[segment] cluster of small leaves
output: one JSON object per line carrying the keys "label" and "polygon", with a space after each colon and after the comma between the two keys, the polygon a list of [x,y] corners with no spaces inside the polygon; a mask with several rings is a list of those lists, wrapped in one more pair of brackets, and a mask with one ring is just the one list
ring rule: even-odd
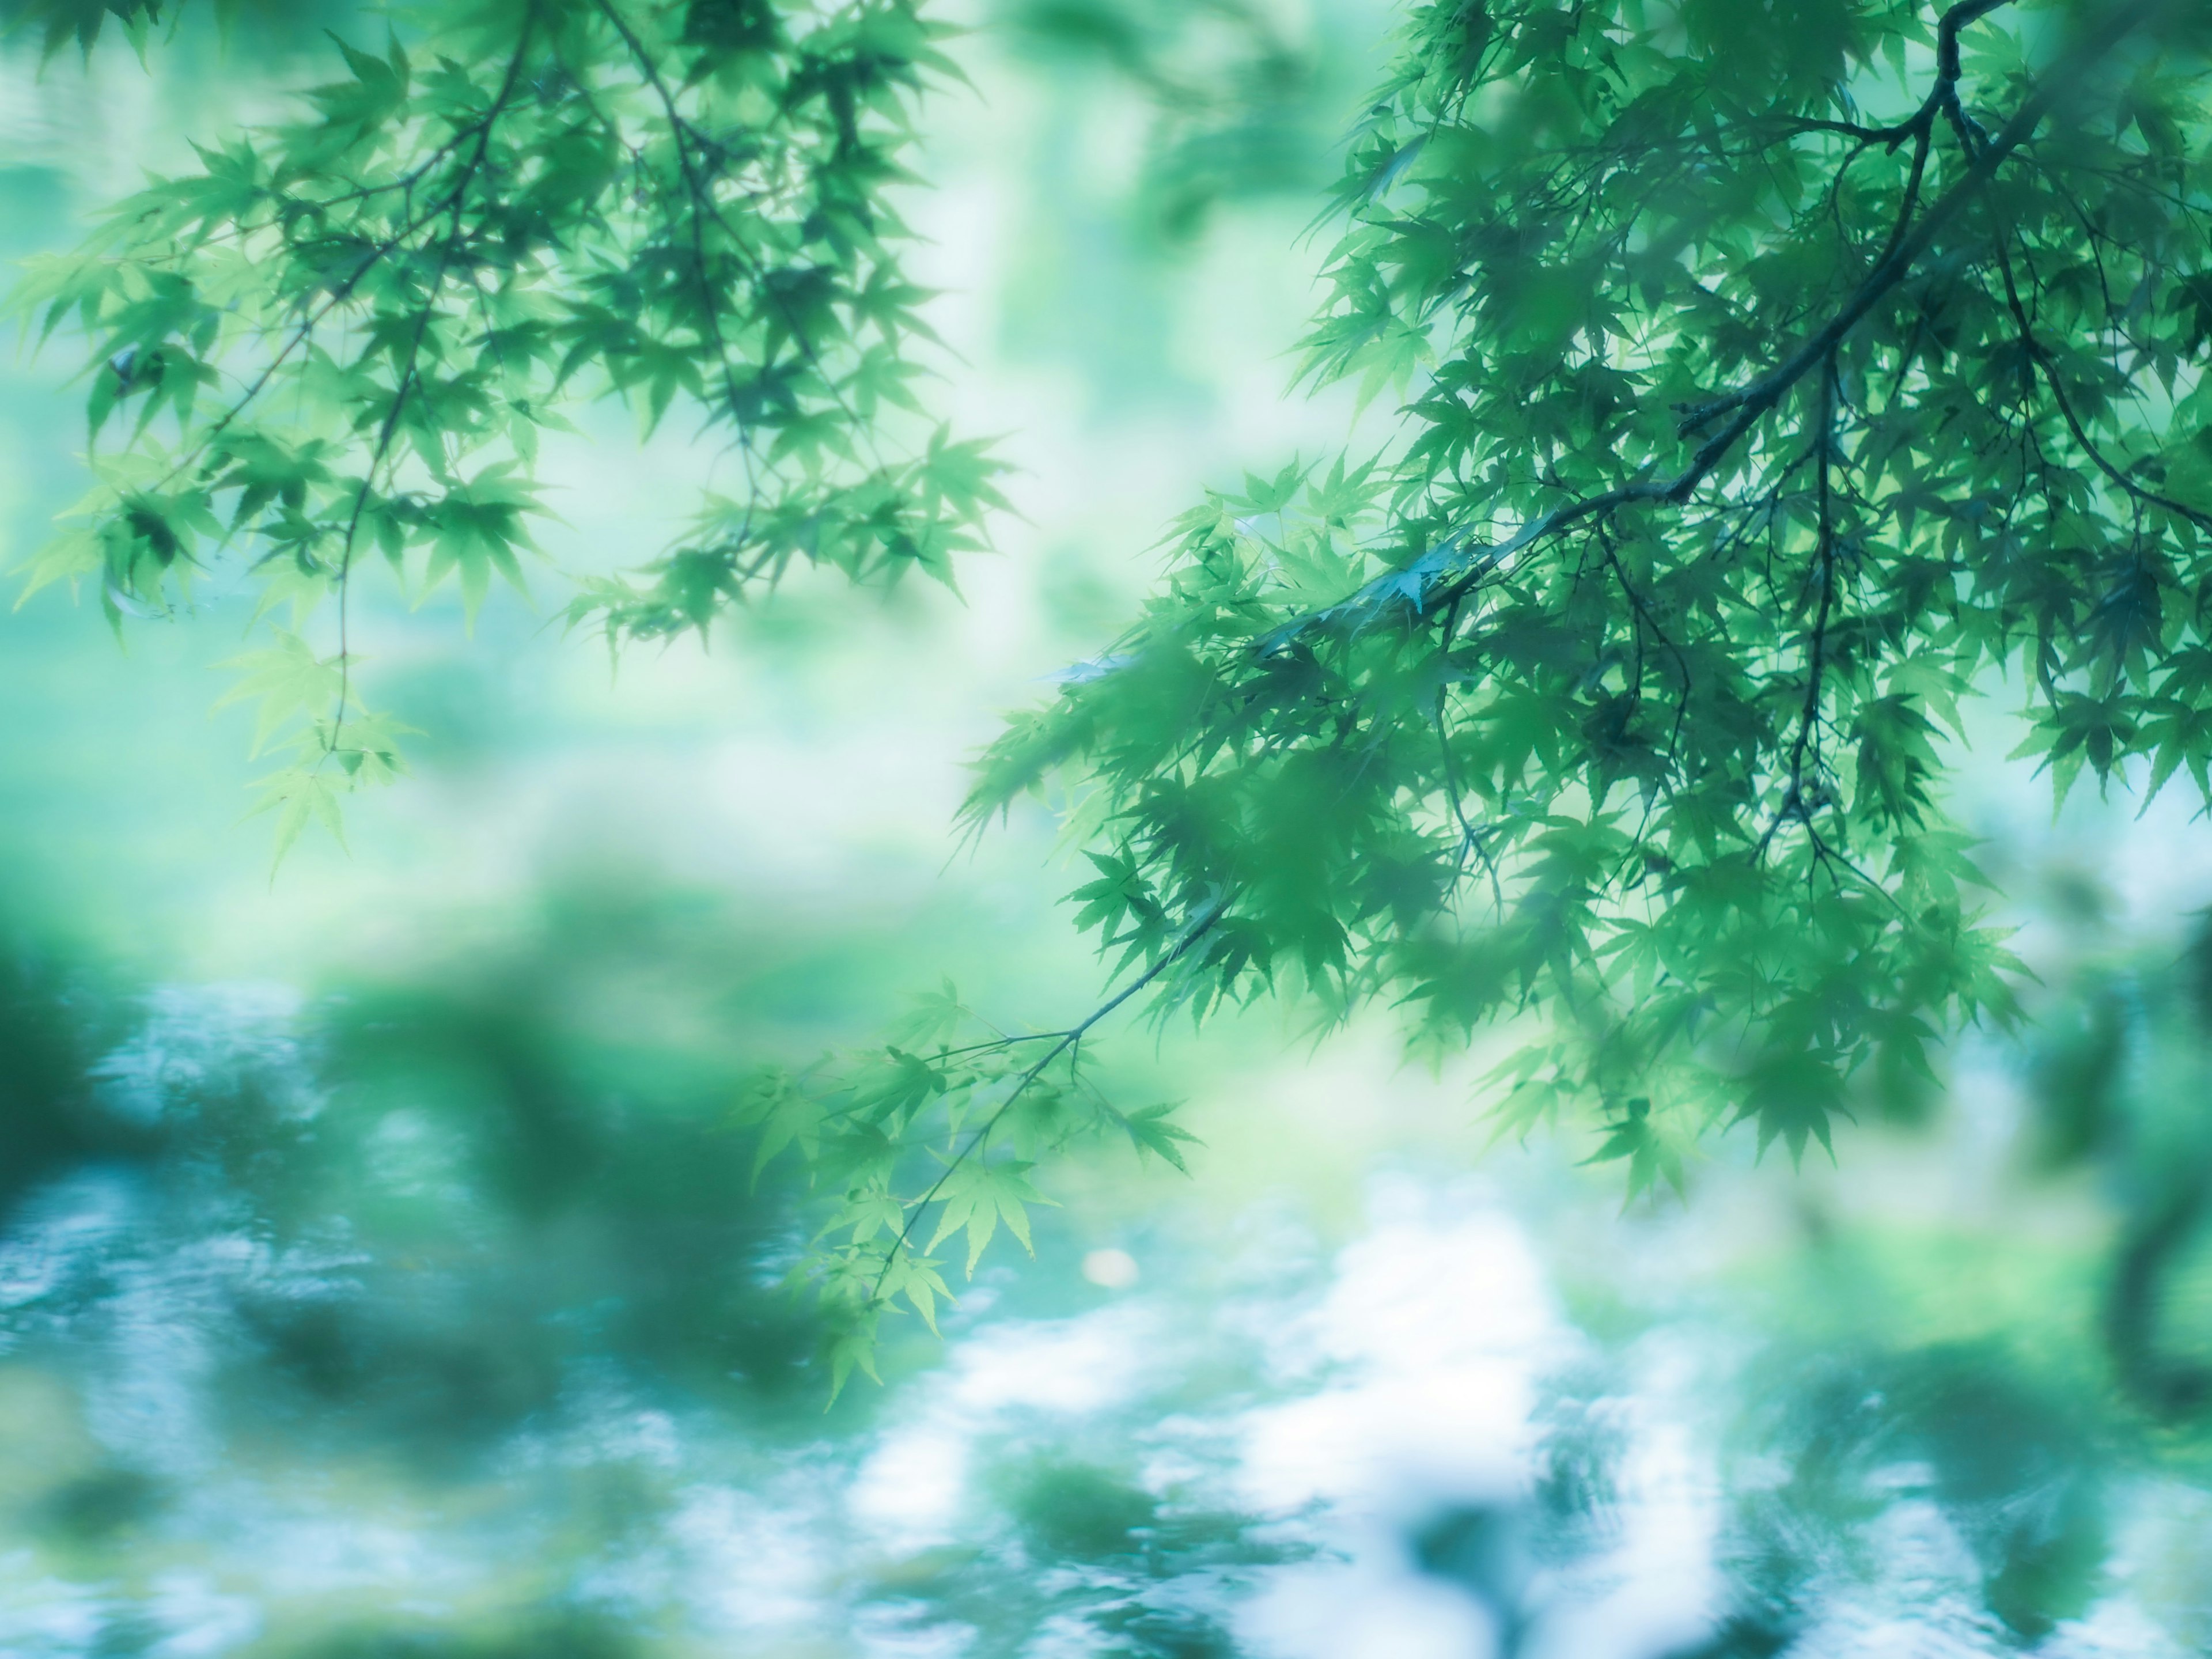
{"label": "cluster of small leaves", "polygon": [[1028,1179],[1038,1164],[1081,1145],[1119,1140],[1182,1171],[1191,1133],[1176,1123],[1167,1103],[1126,1111],[1092,1078],[1085,1046],[1093,1026],[1121,1003],[1167,971],[1181,956],[1170,949],[1124,992],[1075,1028],[1012,1035],[991,1026],[963,1003],[951,982],[923,998],[889,1044],[811,1073],[763,1072],[739,1101],[736,1121],[756,1134],[755,1176],[787,1149],[796,1153],[826,1202],[824,1218],[793,1277],[817,1297],[830,1321],[832,1397],[857,1367],[872,1376],[879,1322],[902,1303],[935,1333],[939,1303],[954,1299],[936,1251],[950,1243],[963,1249],[969,1278],[1001,1226],[1030,1250],[1030,1207],[1054,1203]]}
{"label": "cluster of small leaves", "polygon": [[2142,757],[2152,790],[2181,770],[2212,795],[2212,184],[2202,10],[2142,0],[2075,6],[1967,0],[1937,18],[1905,0],[1836,0],[1817,6],[1453,0],[1415,11],[1399,66],[1352,143],[1328,307],[1307,343],[1309,374],[1407,389],[1401,442],[1371,467],[1299,468],[1212,497],[1178,526],[1172,574],[1133,630],[991,749],[969,810],[979,820],[1054,781],[1068,792],[1114,890],[1085,912],[1108,943],[1201,933],[1181,993],[1194,1009],[1290,984],[1337,1013],[1377,996],[1406,1005],[1437,1044],[1539,1011],[1540,1033],[1502,1068],[1502,1126],[1523,1132],[1569,1101],[1592,1103],[1633,1191],[1672,1181],[1700,1133],[1742,1121],[1796,1156],[1862,1102],[1904,1103],[1924,1086],[1944,1028],[2014,1011],[2002,935],[1978,917],[1969,839],[1939,805],[1943,744],[1966,694],[2011,677],[2057,791]]}
{"label": "cluster of small leaves", "polygon": [[520,586],[532,549],[540,440],[577,397],[616,395],[652,429],[679,404],[728,444],[743,486],[708,500],[689,536],[635,578],[591,580],[568,615],[617,641],[705,630],[718,610],[801,560],[875,580],[916,569],[944,580],[995,496],[990,457],[921,420],[913,344],[929,333],[896,255],[904,230],[886,202],[925,81],[954,73],[915,0],[477,0],[428,12],[375,53],[340,42],[346,76],[308,92],[302,119],[199,149],[198,171],[157,181],[118,206],[82,252],[37,263],[12,300],[39,340],[70,325],[91,345],[88,410],[98,485],[29,569],[30,584],[94,582],[111,617],[165,614],[225,549],[245,564],[260,618],[283,613],[290,628],[240,661],[263,711],[261,740],[290,757],[266,787],[283,844],[313,815],[335,822],[338,795],[396,767],[395,730],[362,708],[345,630],[349,582],[374,555],[416,599],[453,580],[471,616],[495,578]]}
{"label": "cluster of small leaves", "polygon": [[[48,62],[71,47],[88,57],[112,27],[142,58],[158,34],[165,39],[181,27],[192,0],[0,0],[0,41],[30,34],[39,40],[42,59]],[[311,30],[324,4],[319,0],[213,0],[207,8],[220,34],[234,40],[240,24],[249,22],[283,39],[296,30]]]}
{"label": "cluster of small leaves", "polygon": [[[50,59],[71,45],[88,54],[111,23],[118,27],[134,46],[143,52],[154,29],[167,21],[173,25],[183,3],[165,5],[164,0],[0,0],[0,37],[27,30],[40,36],[43,57]],[[239,0],[218,0],[218,14],[227,21],[235,18]]]}

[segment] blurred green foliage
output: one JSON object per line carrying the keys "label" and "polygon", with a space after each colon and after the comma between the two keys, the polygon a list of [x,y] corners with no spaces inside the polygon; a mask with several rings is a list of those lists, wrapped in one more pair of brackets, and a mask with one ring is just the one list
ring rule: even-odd
{"label": "blurred green foliage", "polygon": [[[1786,1238],[1711,1231],[1683,1264],[1635,1217],[1534,1191],[1513,1200],[1554,1262],[1610,1242],[1570,1296],[1572,1329],[1525,1364],[1534,1404],[1515,1476],[1285,1501],[1249,1482],[1268,1413],[1352,1399],[1369,1423],[1407,1409],[1311,1329],[1349,1268],[1268,1240],[1245,1281],[1182,1239],[1142,1249],[1144,1289],[1127,1297],[1080,1277],[1081,1222],[1029,1199],[1030,1164],[1103,1137],[1126,1168],[1182,1165],[1192,1133],[1143,1090],[1094,1087],[1088,1031],[995,1030],[949,988],[854,1064],[808,1070],[823,1042],[848,1038],[917,950],[884,918],[860,926],[659,889],[633,873],[612,891],[580,880],[542,896],[534,929],[385,970],[337,967],[311,993],[161,985],[33,927],[10,933],[0,992],[0,1647],[42,1658],[203,1651],[273,1659],[633,1659],[710,1652],[1223,1655],[1275,1650],[1247,1613],[1303,1583],[1343,1600],[1439,1586],[1500,1654],[1557,1652],[1637,1564],[1639,1526],[1710,1533],[1715,1582],[1698,1632],[1622,1626],[1616,1650],[1716,1658],[1944,1642],[1964,1652],[2202,1650],[2212,1332],[2212,932],[2178,951],[2130,934],[2086,880],[2054,889],[2028,1024],[1949,1055],[1920,1027],[1860,1073],[1841,1104],[1893,1129],[1914,1167],[1940,1161],[1966,1110],[1947,1085],[1976,1055],[2026,1091],[2027,1117],[1961,1155],[2006,1200],[1905,1219],[1880,1206],[1892,1164],[1803,1206]],[[1037,53],[1107,65],[1158,111],[1130,216],[1173,236],[1292,175],[1324,64],[1259,11],[1036,6],[1006,14]],[[1164,841],[1095,844],[1075,902],[1137,988],[1192,1009],[1267,972],[1328,984],[1330,827],[1362,775],[1288,767],[1264,789],[1262,878],[1182,894],[1154,878]],[[1270,637],[1252,574],[1322,607],[1355,583],[1349,502],[1395,533],[1411,521],[1376,474],[1291,467],[1194,514],[1168,611]],[[1391,678],[1428,612],[1393,570],[1328,647],[1268,657],[1251,705],[1303,720],[1332,665],[1375,676],[1341,702],[1349,744],[1376,698],[1477,698],[1475,680]],[[945,1320],[945,1346],[893,1322],[879,1352],[890,1388],[823,1399],[884,1279],[857,1247],[845,1306],[795,1296],[842,1205],[854,1248],[904,1235],[973,1273],[908,1304]],[[1109,655],[1070,672],[1065,704],[1103,714],[1082,740],[1147,782],[1135,809],[1165,812],[1141,748],[1213,691]],[[526,740],[484,668],[428,663],[396,672],[397,702],[477,722],[423,751],[459,768]],[[1447,1294],[1400,1364],[1425,1382],[1458,1328],[1504,1321],[1473,1260],[1431,1238],[1408,1275]],[[1628,1096],[1598,1146],[1638,1183],[1729,1181],[1727,1152],[1686,1166],[1649,1095]],[[1413,242],[1435,229],[1387,204],[1400,182],[1465,184],[1381,142],[1363,155],[1365,231]],[[1793,1152],[1827,1133],[1786,1067],[1739,1098]],[[1375,918],[1435,903],[1413,866],[1364,844],[1354,873]],[[1688,1507],[1653,1498],[1653,1446],[1691,1447]],[[1246,1110],[1273,1109],[1254,1055],[1233,1055],[1226,1089]],[[973,1253],[1006,1231],[1037,1249],[1018,1281]],[[1061,1369],[992,1344],[1091,1337]],[[1559,704],[1618,696],[1632,659],[1599,651],[1603,673]],[[1053,1391],[1128,1364],[1135,1380],[1073,1407]],[[70,732],[11,739],[14,801],[35,744],[70,748]],[[1454,736],[1407,719],[1401,734],[1452,766]],[[36,214],[60,215],[45,175],[10,181]],[[1785,716],[1805,690],[1778,647],[1771,666]],[[1666,1344],[1687,1351],[1688,1384],[1654,1382]],[[1175,803],[1203,836],[1214,802],[1193,787]],[[885,1488],[927,1524],[868,1519]],[[1577,726],[1618,760],[1637,732]],[[47,640],[28,673],[81,672]],[[1386,1558],[1401,1580],[1329,1577]],[[1879,755],[1854,787],[1898,785]],[[87,893],[119,878],[88,851]],[[1570,646],[1529,623],[1537,655]]]}
{"label": "blurred green foliage", "polygon": [[1201,231],[1216,204],[1274,195],[1309,198],[1322,186],[1343,108],[1357,90],[1342,82],[1341,38],[1331,38],[1333,17],[1312,18],[1302,32],[1278,8],[1250,0],[1208,0],[1198,4],[1166,3],[1164,0],[1005,0],[996,9],[996,23],[1039,61],[1079,70],[1104,69],[1140,88],[1152,105],[1152,124],[1131,205],[1139,222],[1170,245],[1188,243]]}
{"label": "blurred green foliage", "polygon": [[197,9],[189,0],[0,0],[0,40],[23,32],[38,39],[42,57],[48,61],[71,47],[88,57],[106,33],[118,30],[142,55],[154,40],[173,37],[185,27],[196,9],[210,14],[223,37],[250,50],[271,45],[291,45],[313,37],[315,29],[356,9],[348,0],[212,0]]}

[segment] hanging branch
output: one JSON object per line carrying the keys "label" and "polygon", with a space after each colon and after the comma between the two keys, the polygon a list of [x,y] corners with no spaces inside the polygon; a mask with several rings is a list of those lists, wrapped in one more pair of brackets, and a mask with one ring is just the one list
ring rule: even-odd
{"label": "hanging branch", "polygon": [[851,0],[766,13],[743,29],[695,28],[696,8],[667,0],[599,0],[583,7],[489,0],[435,14],[380,56],[340,45],[347,77],[308,90],[298,119],[202,148],[200,167],[129,198],[80,255],[37,263],[10,302],[41,340],[70,327],[94,366],[87,413],[93,437],[131,416],[122,445],[96,458],[99,486],[29,567],[28,586],[95,580],[112,620],[173,614],[205,571],[236,555],[260,635],[229,698],[260,705],[255,746],[286,758],[259,786],[281,854],[310,820],[337,830],[343,793],[397,775],[399,729],[363,705],[353,641],[362,550],[378,548],[417,601],[450,578],[471,619],[496,576],[520,589],[541,505],[536,477],[541,433],[570,429],[564,407],[608,394],[635,404],[649,431],[682,400],[739,454],[745,477],[739,500],[707,496],[690,532],[631,574],[582,578],[566,618],[617,641],[698,630],[799,560],[879,582],[916,570],[945,581],[1000,499],[988,450],[933,426],[908,391],[925,295],[899,273],[902,230],[885,198],[926,83],[952,72],[915,0]]}

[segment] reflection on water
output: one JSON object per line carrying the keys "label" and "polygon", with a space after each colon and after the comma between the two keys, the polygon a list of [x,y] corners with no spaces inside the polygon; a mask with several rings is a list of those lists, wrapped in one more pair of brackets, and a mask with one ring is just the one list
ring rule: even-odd
{"label": "reflection on water", "polygon": [[1101,1287],[1073,1245],[985,1278],[888,1389],[823,1408],[813,1332],[777,1281],[798,1241],[798,1194],[746,1185],[750,1152],[723,1121],[732,1079],[705,1065],[625,1074],[527,989],[363,994],[313,1003],[258,987],[161,991],[133,1002],[46,965],[17,963],[4,1001],[9,1170],[0,1289],[0,1650],[9,1656],[259,1655],[338,1659],[694,1655],[1557,1656],[2186,1653],[2204,1638],[2212,1513],[2188,1424],[2132,1417],[2111,1387],[2094,1333],[2064,1329],[2069,1255],[2028,1272],[2041,1322],[1914,1321],[1915,1285],[1989,1270],[1832,1224],[1775,1260],[1711,1267],[1709,1227],[1644,1225],[1609,1296],[1592,1293],[1583,1212],[1466,1176],[1378,1175],[1360,1236],[1332,1251],[1288,1212],[1255,1211],[1230,1248],[1203,1255],[1137,1238]]}

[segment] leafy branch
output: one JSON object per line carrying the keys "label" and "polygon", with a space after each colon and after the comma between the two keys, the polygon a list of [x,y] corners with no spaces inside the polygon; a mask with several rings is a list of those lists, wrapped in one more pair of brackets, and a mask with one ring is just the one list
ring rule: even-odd
{"label": "leafy branch", "polygon": [[[1936,716],[2013,658],[2025,626],[2044,645],[2045,747],[2062,788],[2085,760],[2105,775],[2146,729],[2115,700],[2160,711],[2160,779],[2207,743],[2193,619],[2164,605],[2211,484],[2190,446],[2203,416],[2172,334],[2115,374],[2171,387],[2119,465],[2045,362],[2046,401],[2016,411],[1997,361],[2035,336],[1977,304],[1975,278],[2027,235],[2039,270],[2063,270],[2109,194],[2179,172],[2189,78],[2154,75],[2170,8],[2142,0],[2103,8],[2036,74],[2014,40],[1993,55],[2012,112],[1985,127],[1965,99],[1968,28],[2002,8],[1969,0],[1934,21],[1935,81],[1893,121],[1856,112],[1921,25],[1903,6],[1870,11],[1818,44],[1780,32],[1686,46],[1610,6],[1565,21],[1537,6],[1490,5],[1472,35],[1425,11],[1348,169],[1332,309],[1309,343],[1328,374],[1400,374],[1434,348],[1400,462],[1347,491],[1343,470],[1218,493],[1182,522],[1178,565],[1134,629],[993,747],[969,810],[991,814],[1058,773],[1086,789],[1169,926],[1203,894],[1239,891],[1240,952],[1211,982],[1232,995],[1287,965],[1334,1015],[1381,996],[1413,1010],[1418,1042],[1446,1045],[1483,1023],[1547,1012],[1516,1068],[1512,1105],[1593,1099],[1620,1146],[1682,1147],[1705,1127],[1747,1120],[1797,1154],[1864,1090],[1922,1076],[1939,1025],[2012,1013],[2011,957],[1962,894],[1982,878],[1935,801]],[[2099,233],[2100,289],[2141,335],[2153,291],[2194,293],[2209,248],[2194,206],[2161,206],[2170,222],[2134,246]],[[2081,136],[2125,44],[2130,100],[2164,96],[2148,155]],[[1564,149],[1476,119],[1516,101],[1584,112]],[[1637,1191],[1675,1164],[1619,1149]],[[2063,157],[2035,135],[2062,106],[2072,116]],[[2112,488],[2100,498],[2059,457],[2069,447]],[[1490,889],[1486,920],[1454,908],[1468,880]]]}
{"label": "leafy branch", "polygon": [[[902,1299],[934,1331],[937,1301],[953,1299],[933,1251],[955,1232],[966,1234],[970,1276],[1001,1223],[1029,1246],[1028,1206],[1052,1202],[1025,1179],[1040,1158],[1105,1131],[1119,1131],[1135,1150],[1184,1170],[1181,1144],[1194,1140],[1163,1105],[1122,1112],[1083,1071],[1084,1046],[1097,1026],[1173,971],[1228,913],[1218,901],[1155,952],[1142,969],[1074,1025],[1052,1031],[1010,1035],[994,1029],[988,1040],[951,1044],[941,1040],[951,1029],[978,1020],[950,985],[925,1003],[902,1037],[913,1048],[893,1044],[822,1079],[767,1074],[742,1103],[738,1120],[760,1134],[756,1170],[791,1146],[805,1158],[812,1180],[842,1188],[810,1257],[795,1271],[831,1309],[837,1328],[831,1352],[833,1399],[856,1366],[872,1375],[878,1323]],[[919,1162],[935,1173],[910,1196],[902,1192],[902,1176]],[[935,1226],[925,1243],[921,1230],[934,1212]],[[994,1136],[1015,1144],[994,1149]]]}
{"label": "leafy branch", "polygon": [[136,411],[120,450],[93,456],[98,486],[28,567],[27,589],[95,579],[111,621],[170,615],[208,573],[258,591],[254,618],[287,611],[291,636],[315,638],[321,608],[339,699],[325,715],[293,708],[289,762],[262,787],[283,847],[309,816],[336,823],[336,795],[397,773],[396,728],[360,702],[352,635],[361,550],[376,546],[414,604],[451,579],[471,617],[496,576],[522,586],[542,434],[574,430],[562,410],[592,397],[631,402],[650,433],[683,398],[743,462],[738,499],[707,496],[690,534],[638,572],[580,574],[566,620],[622,641],[699,631],[801,561],[873,583],[916,570],[945,582],[999,498],[988,451],[932,424],[911,392],[927,295],[900,273],[902,228],[888,201],[925,88],[957,74],[914,0],[725,7],[672,0],[475,0],[408,19],[380,57],[340,44],[348,77],[307,90],[301,119],[201,149],[199,170],[159,181],[120,204],[81,254],[36,263],[9,302],[40,343],[68,326],[86,348],[90,435]]}

